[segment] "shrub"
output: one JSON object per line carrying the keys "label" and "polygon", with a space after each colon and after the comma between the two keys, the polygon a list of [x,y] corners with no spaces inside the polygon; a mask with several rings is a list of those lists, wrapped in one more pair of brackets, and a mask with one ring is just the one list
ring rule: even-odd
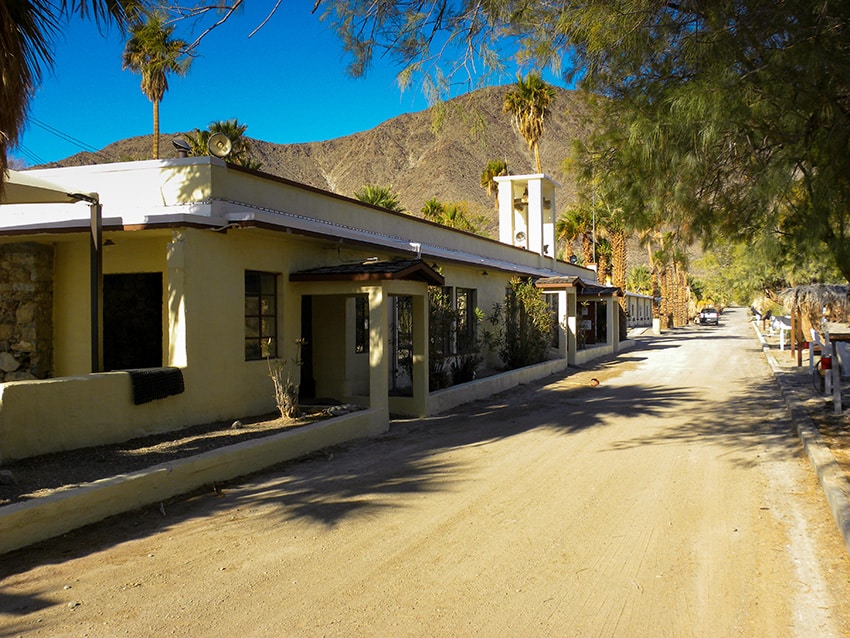
{"label": "shrub", "polygon": [[500,336],[498,353],[508,369],[514,369],[543,362],[546,358],[551,341],[554,319],[541,291],[536,287],[531,279],[513,278],[505,297],[503,312],[503,327],[499,332]]}
{"label": "shrub", "polygon": [[302,415],[298,404],[300,384],[295,382],[297,369],[303,365],[301,357],[301,348],[307,342],[303,339],[295,340],[296,348],[296,355],[292,361],[278,358],[272,359],[267,357],[269,373],[274,385],[275,401],[282,418],[295,419]]}

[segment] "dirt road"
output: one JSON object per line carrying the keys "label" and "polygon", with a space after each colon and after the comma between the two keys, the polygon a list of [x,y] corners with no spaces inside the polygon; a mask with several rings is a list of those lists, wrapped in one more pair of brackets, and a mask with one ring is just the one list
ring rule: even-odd
{"label": "dirt road", "polygon": [[742,311],[724,313],[719,327],[692,327],[650,339],[605,365],[467,406],[453,415],[395,424],[387,436],[286,465],[247,481],[133,514],[38,547],[0,557],[0,635],[111,636],[850,636],[850,560]]}

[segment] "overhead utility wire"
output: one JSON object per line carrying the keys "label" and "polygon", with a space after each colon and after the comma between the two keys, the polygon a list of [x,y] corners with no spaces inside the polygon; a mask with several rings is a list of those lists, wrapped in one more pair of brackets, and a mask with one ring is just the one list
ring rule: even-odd
{"label": "overhead utility wire", "polygon": [[48,132],[68,142],[77,146],[85,151],[108,160],[112,159],[109,155],[82,141],[34,117],[30,117],[29,120],[36,125]]}
{"label": "overhead utility wire", "polygon": [[46,162],[34,152],[30,149],[23,145],[19,145],[17,149],[30,163],[35,164],[45,164]]}

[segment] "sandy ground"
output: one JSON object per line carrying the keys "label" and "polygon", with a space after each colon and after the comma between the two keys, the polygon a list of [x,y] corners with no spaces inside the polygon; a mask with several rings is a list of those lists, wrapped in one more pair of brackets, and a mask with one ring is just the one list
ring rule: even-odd
{"label": "sandy ground", "polygon": [[387,436],[339,448],[212,491],[122,516],[51,542],[0,557],[0,636],[850,636],[850,560],[742,310],[724,314],[720,327],[691,327],[649,340],[607,364],[465,406],[452,415],[394,424]]}

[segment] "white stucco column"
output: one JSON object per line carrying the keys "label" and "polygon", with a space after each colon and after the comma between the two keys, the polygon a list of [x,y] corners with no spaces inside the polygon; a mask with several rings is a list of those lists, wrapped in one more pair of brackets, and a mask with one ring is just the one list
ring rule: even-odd
{"label": "white stucco column", "polygon": [[539,178],[529,179],[527,186],[528,190],[528,215],[527,248],[531,251],[543,255],[543,209],[542,180]]}
{"label": "white stucco column", "polygon": [[510,245],[514,245],[514,227],[513,186],[512,182],[508,180],[501,180],[497,179],[498,187],[499,221],[500,242]]}
{"label": "white stucco column", "polygon": [[167,247],[166,261],[167,267],[166,315],[167,319],[167,350],[164,354],[164,363],[168,366],[187,367],[188,361],[187,348],[186,309],[185,305],[186,289],[185,260],[186,238],[183,231],[175,230]]}
{"label": "white stucco column", "polygon": [[551,181],[546,180],[542,189],[542,241],[543,247],[542,254],[555,260],[557,249],[557,244],[555,236],[555,213],[556,209],[555,194],[555,190]]}
{"label": "white stucco column", "polygon": [[389,297],[381,286],[369,288],[369,326],[370,394],[369,405],[371,409],[380,409],[388,412],[389,376],[389,310]]}
{"label": "white stucco column", "polygon": [[429,390],[429,363],[428,359],[429,307],[427,295],[416,295],[412,296],[413,328],[413,409],[417,415],[423,416],[427,415],[427,401]]}
{"label": "white stucco column", "polygon": [[612,352],[617,352],[619,348],[619,318],[617,298],[612,294],[606,299],[607,331],[607,335],[606,344],[612,348]]}
{"label": "white stucco column", "polygon": [[571,290],[566,293],[566,297],[567,301],[566,305],[567,347],[567,357],[568,365],[576,365],[577,349],[578,322],[577,313],[578,306],[577,301],[577,294],[575,290]]}
{"label": "white stucco column", "polygon": [[558,326],[557,326],[559,337],[558,343],[559,343],[558,353],[560,358],[566,359],[568,357],[569,345],[569,331],[568,327],[569,311],[568,304],[568,294],[566,290],[561,290],[556,293],[558,297],[558,306],[559,312],[557,318]]}

